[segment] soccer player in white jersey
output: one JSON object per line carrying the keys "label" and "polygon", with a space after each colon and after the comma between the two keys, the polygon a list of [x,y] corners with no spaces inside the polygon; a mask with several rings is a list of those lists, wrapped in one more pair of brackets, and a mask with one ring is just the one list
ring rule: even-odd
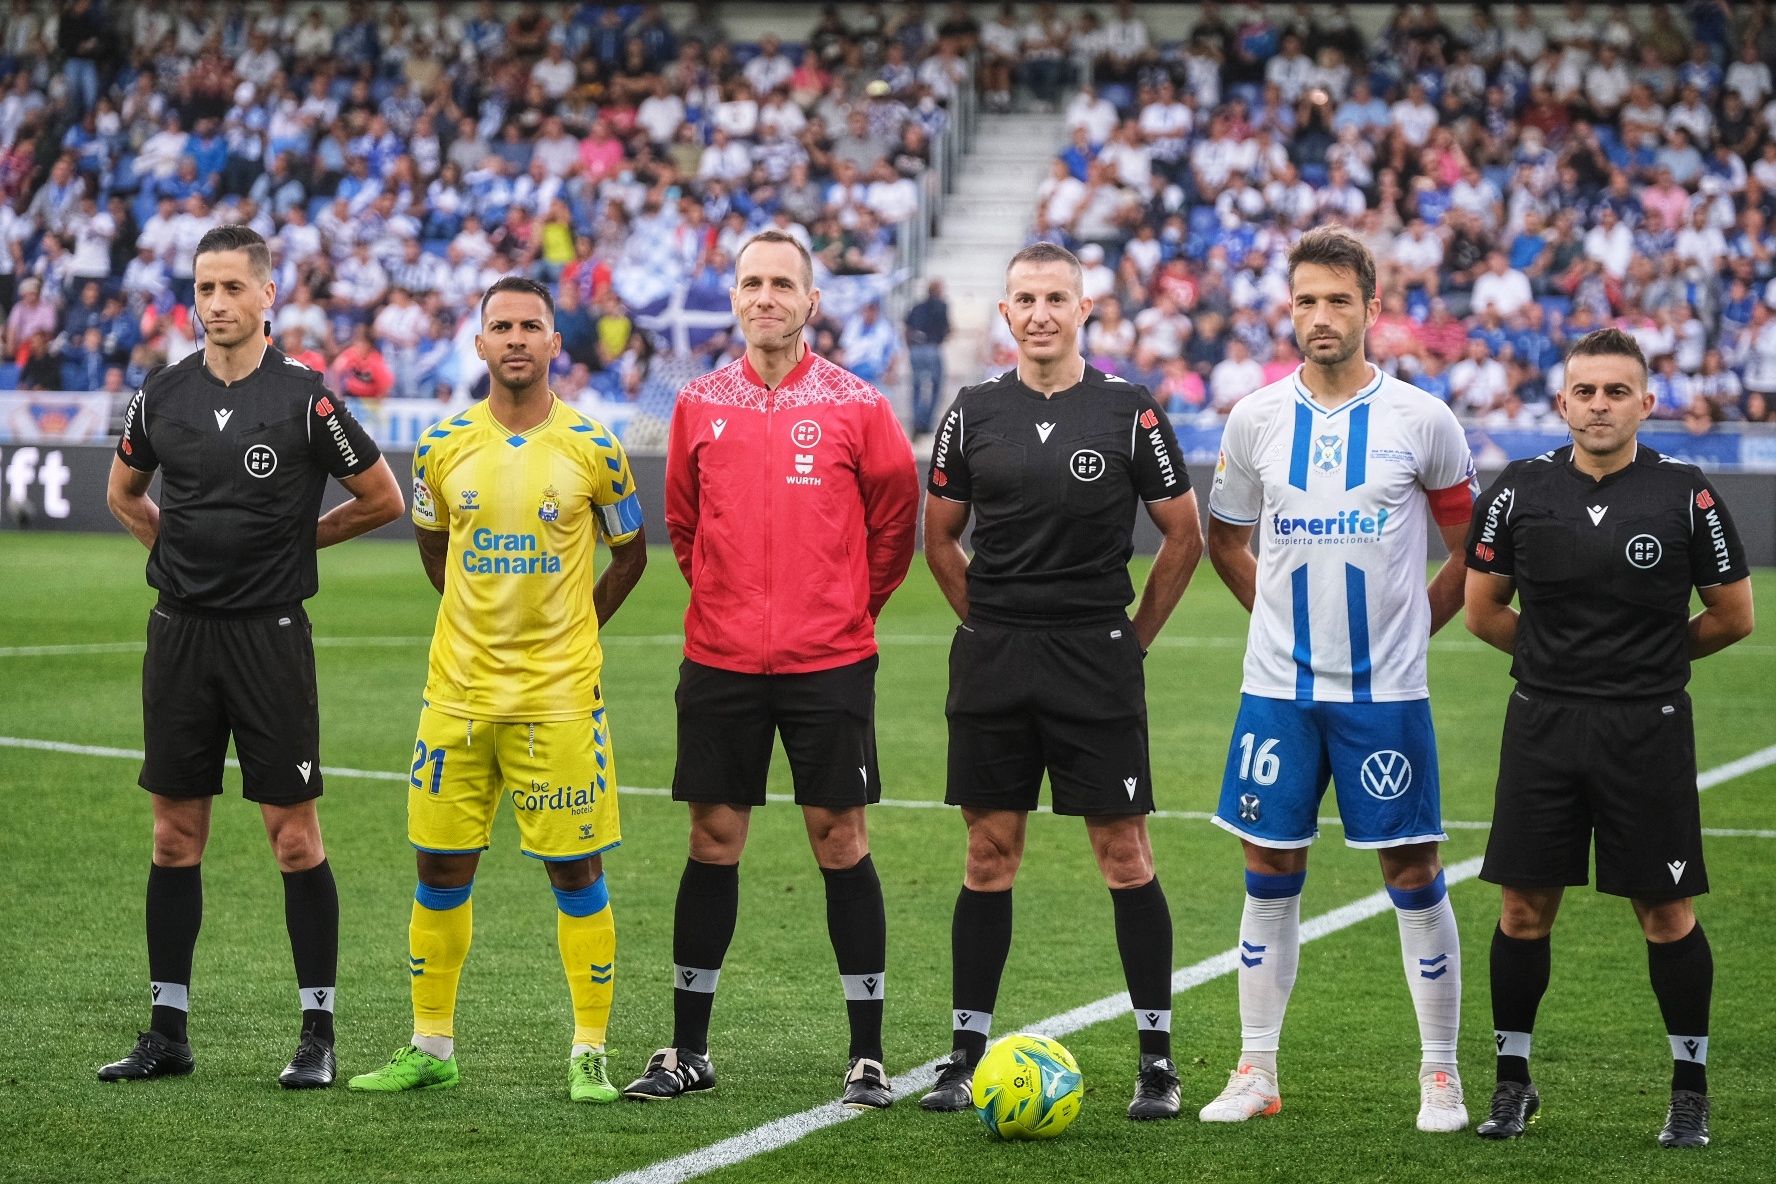
{"label": "soccer player in white jersey", "polygon": [[[1200,1112],[1204,1122],[1237,1122],[1281,1111],[1277,1066],[1280,1030],[1298,964],[1300,901],[1320,800],[1332,780],[1348,846],[1375,849],[1397,913],[1405,971],[1422,1038],[1420,1130],[1457,1132],[1468,1125],[1456,1063],[1461,974],[1457,931],[1437,853],[1442,833],[1437,760],[1426,686],[1427,641],[1463,604],[1461,557],[1476,490],[1471,456],[1461,427],[1444,403],[1368,364],[1363,339],[1379,313],[1373,256],[1351,233],[1329,226],[1306,233],[1288,255],[1291,315],[1304,362],[1292,375],[1246,396],[1231,411],[1212,488],[1208,546],[1213,566],[1251,616],[1239,709],[1214,822],[1242,839],[1247,891],[1238,947],[1242,1053],[1226,1089]],[[1453,557],[1425,587],[1427,523],[1434,518]]]}

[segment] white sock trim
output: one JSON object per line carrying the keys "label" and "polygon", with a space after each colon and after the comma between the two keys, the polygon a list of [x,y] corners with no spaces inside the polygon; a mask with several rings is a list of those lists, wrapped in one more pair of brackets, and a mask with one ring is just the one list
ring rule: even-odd
{"label": "white sock trim", "polygon": [[861,974],[840,974],[845,1001],[881,1001],[885,993],[885,972],[879,971]]}
{"label": "white sock trim", "polygon": [[709,969],[683,966],[675,963],[673,967],[674,988],[690,992],[711,994],[715,993],[721,970],[720,968]]}
{"label": "white sock trim", "polygon": [[1678,1062],[1693,1063],[1706,1066],[1709,1036],[1691,1036],[1672,1034],[1668,1036],[1673,1059]]}
{"label": "white sock trim", "polygon": [[152,1006],[163,1006],[189,1012],[189,990],[187,984],[150,981],[151,1002]]}
{"label": "white sock trim", "polygon": [[449,1036],[428,1036],[415,1033],[409,1042],[420,1051],[441,1060],[449,1060],[454,1054],[454,1038]]}
{"label": "white sock trim", "polygon": [[1495,1041],[1498,1056],[1520,1057],[1527,1060],[1531,1056],[1532,1033],[1495,1030]]}
{"label": "white sock trim", "polygon": [[1136,1009],[1134,1015],[1138,1032],[1150,1031],[1171,1032],[1172,1010],[1168,1009]]}
{"label": "white sock trim", "polygon": [[953,1031],[965,1031],[987,1036],[990,1032],[993,1015],[989,1012],[960,1009],[953,1009]]}
{"label": "white sock trim", "polygon": [[336,987],[328,986],[303,987],[299,989],[300,1009],[324,1011],[330,1014],[335,1010]]}

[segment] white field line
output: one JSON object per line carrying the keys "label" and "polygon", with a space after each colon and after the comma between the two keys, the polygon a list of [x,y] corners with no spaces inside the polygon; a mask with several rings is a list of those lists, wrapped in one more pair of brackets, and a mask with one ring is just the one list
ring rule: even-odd
{"label": "white field line", "polygon": [[[141,750],[77,744],[36,738],[0,736],[0,748],[17,748],[81,756],[142,760]],[[1776,763],[1776,744],[1704,772],[1697,777],[1700,791]],[[386,770],[368,770],[322,765],[321,773],[337,778],[408,782],[409,774]],[[1705,837],[1776,839],[1776,829],[1703,828]],[[949,809],[946,803],[933,799],[883,799],[876,805],[897,809]],[[1187,821],[1208,821],[1213,817],[1209,812],[1156,810],[1150,818]],[[669,797],[670,788],[620,785],[621,793],[637,796]],[[1474,820],[1444,820],[1445,830],[1490,830],[1490,822]],[[793,795],[769,792],[766,799],[771,802],[793,803]],[[1316,819],[1321,827],[1341,827],[1339,818],[1327,816]],[[1034,813],[1050,814],[1047,807],[1039,807]],[[227,767],[238,768],[238,762],[229,758]]]}
{"label": "white field line", "polygon": [[[0,658],[48,657],[109,654],[140,654],[146,643],[138,640],[71,644],[0,647]],[[397,648],[430,646],[431,635],[417,636],[325,636],[312,639],[316,648]],[[1157,638],[1155,648],[1202,649],[1242,649],[1247,641],[1245,636],[1179,634]],[[602,645],[611,648],[681,646],[684,638],[679,633],[642,635],[611,633],[601,636]],[[953,637],[949,635],[879,634],[878,643],[886,647],[925,647],[949,645]],[[1432,639],[1430,649],[1442,652],[1477,652],[1490,648],[1475,639]],[[1776,655],[1776,645],[1737,645],[1720,652],[1725,655]]]}
{"label": "white field line", "polygon": [[[848,1109],[833,1101],[772,1121],[691,1152],[610,1178],[602,1184],[676,1184],[781,1148],[819,1130],[858,1117],[862,1112]],[[1131,1007],[1127,992],[1122,992],[1021,1027],[1025,1030],[1059,1038],[1085,1028],[1129,1014]],[[1302,922],[1300,929],[1302,943],[1328,936],[1394,908],[1385,891],[1380,891]],[[1229,949],[1174,972],[1170,985],[1175,995],[1235,972],[1238,949]],[[933,1085],[940,1060],[934,1059],[893,1078],[893,1088],[904,1104]],[[1476,876],[1483,860],[1477,856],[1445,869],[1446,883],[1452,886]]]}

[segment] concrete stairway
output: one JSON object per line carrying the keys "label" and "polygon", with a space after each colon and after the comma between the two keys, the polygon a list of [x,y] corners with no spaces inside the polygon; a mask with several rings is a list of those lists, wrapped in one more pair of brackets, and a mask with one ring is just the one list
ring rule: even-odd
{"label": "concrete stairway", "polygon": [[939,234],[931,240],[927,279],[941,279],[945,284],[953,331],[945,351],[946,391],[941,402],[945,406],[958,387],[979,381],[986,375],[988,326],[998,315],[996,304],[1003,296],[1003,273],[1010,256],[1023,245],[1033,219],[1036,190],[1064,142],[1061,117],[1054,114],[982,115],[972,151],[962,159],[954,190],[945,201]]}

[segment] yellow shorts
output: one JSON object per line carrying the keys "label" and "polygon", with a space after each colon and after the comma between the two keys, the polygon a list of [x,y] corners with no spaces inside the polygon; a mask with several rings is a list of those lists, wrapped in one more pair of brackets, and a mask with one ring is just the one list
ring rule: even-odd
{"label": "yellow shorts", "polygon": [[532,724],[473,721],[426,708],[421,713],[411,769],[408,804],[409,840],[420,851],[447,854],[475,853],[488,848],[495,811],[502,796],[512,800],[524,854],[550,862],[587,858],[621,843],[613,749],[603,707],[588,718]]}

